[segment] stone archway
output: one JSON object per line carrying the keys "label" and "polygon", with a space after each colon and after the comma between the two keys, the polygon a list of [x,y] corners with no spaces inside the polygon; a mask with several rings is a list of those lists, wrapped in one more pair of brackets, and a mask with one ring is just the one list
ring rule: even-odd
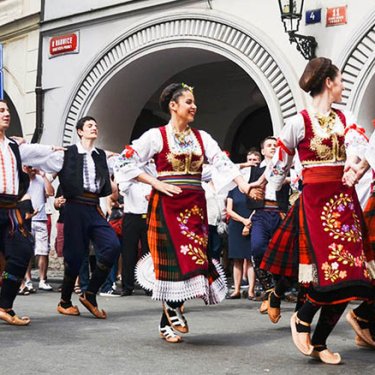
{"label": "stone archway", "polygon": [[237,24],[232,23],[217,16],[210,16],[199,14],[184,15],[174,14],[158,20],[153,20],[133,28],[116,40],[90,68],[75,91],[65,117],[63,136],[63,145],[71,144],[75,135],[74,128],[76,122],[79,117],[83,116],[96,94],[114,74],[139,58],[151,53],[168,48],[180,47],[204,49],[224,56],[242,67],[256,83],[264,96],[270,111],[275,132],[279,131],[283,125],[285,119],[297,113],[296,105],[292,90],[280,63],[275,58],[268,47],[255,34],[250,36],[250,31]]}
{"label": "stone archway", "polygon": [[[369,88],[374,87],[375,73],[375,11],[370,16],[367,21],[362,24],[360,29],[349,43],[341,69],[345,86],[342,103],[340,105],[341,108],[347,108],[359,117],[359,120],[364,122],[363,126],[368,129],[372,128],[369,119],[372,119],[375,114],[371,103],[372,115],[371,117],[370,108],[363,108],[363,104],[366,107],[370,106],[364,103],[368,102],[365,97]],[[361,111],[366,111],[368,115],[362,115]],[[375,90],[371,89],[372,97],[375,93]]]}

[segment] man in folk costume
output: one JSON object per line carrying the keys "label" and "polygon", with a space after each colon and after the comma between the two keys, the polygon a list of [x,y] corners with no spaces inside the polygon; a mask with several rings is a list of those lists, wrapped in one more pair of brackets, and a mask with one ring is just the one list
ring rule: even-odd
{"label": "man in folk costume", "polygon": [[96,121],[93,117],[87,116],[78,120],[76,128],[80,141],[76,144],[68,147],[64,153],[63,162],[57,163],[55,167],[59,177],[61,187],[66,200],[64,215],[64,246],[63,250],[65,265],[64,277],[61,295],[61,300],[56,310],[62,314],[75,316],[80,314],[77,306],[73,306],[71,299],[75,284],[82,262],[87,255],[90,240],[94,243],[95,247],[97,263],[86,290],[79,298],[80,302],[98,319],[104,319],[108,316],[105,311],[98,308],[96,297],[97,292],[106,279],[114,263],[117,259],[120,251],[120,243],[114,231],[105,218],[99,206],[99,198],[109,196],[112,192],[106,152],[94,146],[98,133],[98,129]]}
{"label": "man in folk costume", "polygon": [[[149,130],[125,149],[115,166],[115,177],[121,191],[122,185],[133,179],[150,184],[153,188],[150,199],[148,217],[148,242],[153,261],[156,279],[152,287],[152,298],[163,302],[163,312],[159,328],[161,337],[171,343],[181,342],[181,336],[175,333],[188,333],[187,321],[180,310],[184,301],[194,298],[202,298],[206,304],[216,304],[225,298],[227,289],[222,272],[207,256],[208,227],[205,196],[201,183],[202,168],[205,157],[213,167],[212,176],[217,192],[236,183],[243,192],[248,192],[251,187],[242,177],[238,169],[220,149],[216,142],[206,132],[191,128],[188,123],[193,122],[197,109],[192,88],[184,84],[176,83],[166,87],[161,94],[160,103],[162,110],[171,116],[170,122],[165,126]],[[144,172],[139,167],[150,158],[154,158],[158,178]],[[138,281],[146,288],[151,288],[138,275]],[[138,268],[143,268],[142,261]]]}
{"label": "man in folk costume", "polygon": [[[354,188],[346,186],[344,182],[349,178],[348,172],[344,173],[344,165],[360,156],[367,143],[362,130],[355,125],[351,115],[332,108],[332,103],[341,101],[343,88],[341,73],[331,60],[324,58],[316,58],[309,62],[300,80],[300,87],[312,96],[312,106],[288,120],[280,135],[279,146],[272,163],[266,171],[267,181],[276,189],[280,189],[292,162],[294,153],[296,148],[303,167],[303,187],[298,207],[292,211],[298,216],[298,230],[293,230],[294,220],[290,220],[290,227],[283,225],[276,232],[265,255],[262,267],[281,276],[293,276],[297,268],[299,282],[307,287],[307,300],[291,318],[291,326],[293,342],[302,353],[330,364],[337,364],[341,362],[341,355],[328,350],[326,341],[345,309],[349,301],[361,299],[372,303],[374,295],[371,283],[375,276],[374,252],[365,247],[364,229],[362,223],[362,213]],[[313,337],[310,339],[311,321],[320,308],[321,312]]]}
{"label": "man in folk costume", "polygon": [[[251,216],[251,230],[250,245],[254,270],[257,278],[265,291],[264,299],[260,307],[261,314],[271,313],[268,308],[273,294],[275,293],[274,288],[274,281],[271,273],[260,268],[263,256],[273,235],[281,223],[284,216],[288,209],[290,189],[289,182],[287,179],[281,189],[277,192],[271,185],[266,185],[264,200],[256,201],[248,198],[248,208],[254,212]],[[251,167],[249,183],[257,181],[259,177],[263,174],[268,164],[270,164],[275,153],[277,141],[275,137],[270,136],[261,141],[261,152],[264,158],[259,167]],[[270,318],[276,323],[280,318],[280,314],[274,317],[269,314]]]}
{"label": "man in folk costume", "polygon": [[22,165],[32,165],[46,171],[52,171],[52,165],[55,160],[61,158],[61,154],[52,146],[33,144],[19,144],[14,140],[7,138],[5,134],[10,125],[11,119],[10,112],[6,101],[0,99],[0,228],[1,232],[0,241],[0,251],[5,254],[6,264],[3,274],[3,281],[0,296],[0,318],[9,324],[17,326],[22,326],[30,324],[30,318],[17,316],[13,309],[13,305],[30,260],[33,254],[33,240],[31,235],[25,227],[21,212],[18,206],[20,199],[26,194],[29,184],[29,176],[22,171]]}

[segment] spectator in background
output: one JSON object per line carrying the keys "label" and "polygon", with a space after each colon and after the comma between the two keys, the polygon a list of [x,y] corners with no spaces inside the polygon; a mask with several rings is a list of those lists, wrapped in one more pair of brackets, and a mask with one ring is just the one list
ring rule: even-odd
{"label": "spectator in background", "polygon": [[219,235],[225,233],[226,229],[225,219],[226,217],[225,201],[226,197],[221,194],[218,194],[211,179],[207,182],[202,182],[202,186],[205,192],[206,201],[207,207],[207,215],[209,227],[209,234],[208,247],[207,251],[209,256],[213,259],[215,259],[220,262],[221,251],[222,247],[222,241]]}
{"label": "spectator in background", "polygon": [[[106,207],[108,222],[115,232],[122,246],[122,232],[123,210],[124,209],[123,198],[118,192],[117,186],[113,179],[113,175],[111,179],[112,190],[112,194],[106,198],[107,208]],[[120,254],[117,260],[113,265],[112,268],[106,280],[101,287],[100,296],[109,297],[117,297],[121,296],[121,293],[118,293],[116,289],[116,282],[118,273],[119,263],[119,258],[123,259]]]}
{"label": "spectator in background", "polygon": [[[39,273],[39,289],[51,292],[52,288],[47,282],[48,259],[50,247],[48,235],[46,207],[46,198],[54,195],[54,188],[44,172],[30,166],[25,166],[24,169],[30,179],[30,183],[28,193],[31,197],[32,205],[36,211],[36,214],[32,217],[31,228],[35,240],[34,249],[34,253],[37,258]],[[31,293],[34,289],[31,279],[31,265],[30,263],[26,275],[26,286]]]}
{"label": "spectator in background", "polygon": [[[136,263],[138,259],[138,246],[141,242],[141,256],[149,252],[147,236],[147,217],[148,203],[152,188],[151,185],[134,180],[122,184],[122,188],[121,192],[124,198],[124,215],[122,229],[123,240],[122,245],[122,290],[121,296],[129,296],[133,294],[134,286],[134,275]],[[156,176],[156,169],[153,160],[145,163],[139,169],[152,176]],[[146,292],[147,295],[151,295],[151,293]]]}
{"label": "spectator in background", "polygon": [[246,161],[242,163],[238,164],[242,175],[245,179],[246,180],[248,180],[250,176],[251,167],[258,166],[259,166],[262,160],[262,158],[261,153],[254,149],[250,149],[247,154],[246,157]]}

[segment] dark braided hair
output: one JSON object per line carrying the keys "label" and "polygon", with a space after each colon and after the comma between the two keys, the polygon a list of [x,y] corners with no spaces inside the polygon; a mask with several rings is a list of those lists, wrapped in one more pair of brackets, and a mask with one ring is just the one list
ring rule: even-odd
{"label": "dark braided hair", "polygon": [[330,59],[322,57],[311,59],[307,65],[299,81],[299,84],[302,89],[313,97],[319,94],[323,91],[324,83],[326,78],[335,79],[339,72],[339,69],[334,65]]}
{"label": "dark braided hair", "polygon": [[159,101],[159,104],[163,112],[167,113],[168,115],[170,112],[169,107],[169,103],[172,101],[177,101],[180,96],[182,96],[185,91],[192,91],[192,89],[188,86],[184,84],[180,83],[173,83],[169,85],[162,91]]}

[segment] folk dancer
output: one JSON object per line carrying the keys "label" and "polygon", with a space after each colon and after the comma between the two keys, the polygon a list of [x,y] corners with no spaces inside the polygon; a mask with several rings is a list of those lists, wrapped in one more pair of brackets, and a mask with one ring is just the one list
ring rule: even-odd
{"label": "folk dancer", "polygon": [[[344,185],[349,173],[344,173],[344,163],[357,158],[366,146],[366,140],[355,125],[350,114],[332,108],[332,103],[341,101],[343,88],[341,73],[331,60],[324,58],[315,58],[308,63],[300,81],[300,87],[313,97],[312,107],[304,110],[290,119],[282,130],[273,162],[266,171],[267,182],[277,190],[281,187],[291,163],[296,148],[303,167],[303,187],[298,206],[298,231],[284,225],[274,235],[262,266],[266,269],[283,276],[293,276],[297,268],[299,282],[307,286],[307,300],[291,319],[292,336],[294,343],[303,354],[312,356],[325,363],[338,364],[341,360],[340,354],[331,352],[326,345],[326,341],[346,307],[349,301],[360,299],[372,301],[373,297],[372,293],[371,282],[375,276],[374,252],[368,251],[364,244],[362,219],[362,214],[354,188]],[[321,312],[312,340],[310,339],[311,321],[320,308]],[[294,220],[290,220],[291,227]]]}
{"label": "folk dancer", "polygon": [[[212,178],[218,192],[234,181],[243,191],[248,192],[251,187],[242,177],[238,169],[220,149],[216,142],[206,132],[193,129],[188,125],[194,121],[197,109],[192,88],[184,84],[175,83],[166,87],[160,96],[160,104],[163,111],[171,116],[170,122],[165,126],[149,130],[131,145],[126,147],[115,166],[115,177],[121,190],[123,184],[132,179],[150,184],[153,188],[149,204],[148,231],[148,241],[154,265],[156,279],[152,291],[152,299],[162,301],[163,312],[159,328],[161,337],[171,343],[181,342],[181,336],[174,332],[187,333],[189,329],[187,322],[180,309],[185,300],[196,298],[202,298],[206,304],[216,304],[225,298],[227,289],[223,273],[207,256],[208,228],[205,197],[201,184],[202,167],[205,157],[213,166]],[[154,158],[158,176],[157,178],[142,171],[139,166],[151,158]],[[147,288],[139,278],[140,284]]]}
{"label": "folk dancer", "polygon": [[0,296],[0,318],[9,324],[17,326],[27,326],[31,321],[29,317],[20,317],[13,311],[13,304],[25,274],[28,265],[33,253],[33,239],[29,231],[24,224],[23,217],[20,210],[20,201],[27,191],[29,184],[29,176],[22,171],[22,165],[30,165],[50,172],[55,161],[61,158],[60,152],[55,152],[56,148],[51,146],[35,144],[25,144],[20,139],[20,146],[16,141],[6,137],[6,132],[10,125],[11,119],[9,108],[5,100],[0,100],[0,228],[1,232],[0,241],[0,252],[3,252],[6,262]]}

